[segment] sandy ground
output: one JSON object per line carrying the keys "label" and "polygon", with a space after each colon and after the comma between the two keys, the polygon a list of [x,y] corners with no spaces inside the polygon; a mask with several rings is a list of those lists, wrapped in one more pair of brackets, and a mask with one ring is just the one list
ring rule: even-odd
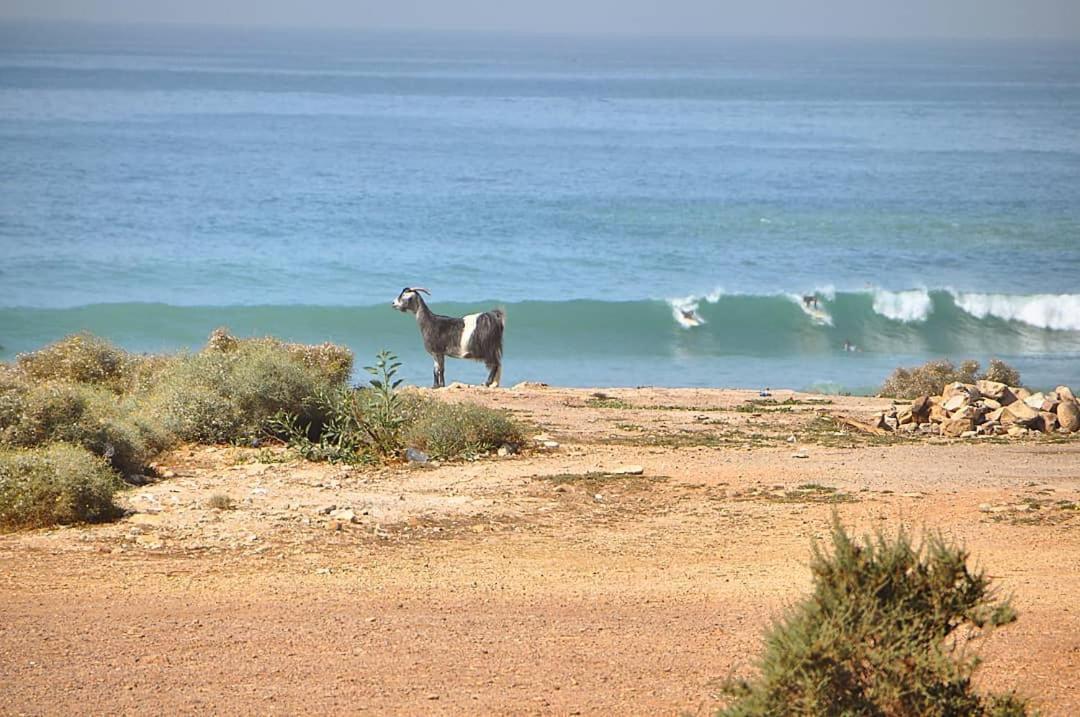
{"label": "sandy ground", "polygon": [[[510,390],[446,389],[440,395],[503,407],[532,422],[549,446],[474,462],[375,469],[299,463],[279,449],[185,448],[166,457],[166,480],[123,494],[131,515],[115,524],[0,535],[0,712],[7,714],[261,713],[496,714],[708,714],[718,705],[725,677],[751,674],[768,622],[808,590],[810,541],[827,536],[833,510],[856,531],[935,528],[964,543],[1019,608],[1020,620],[982,642],[981,687],[1027,694],[1050,716],[1080,713],[1080,439],[1001,441],[887,440],[838,430],[822,413],[866,416],[889,402],[845,397],[823,405],[814,397],[778,392],[768,404],[746,391],[632,389],[595,392],[534,386]],[[211,510],[206,501],[217,493],[231,497],[235,510]],[[644,469],[639,476],[610,474],[634,464]]]}

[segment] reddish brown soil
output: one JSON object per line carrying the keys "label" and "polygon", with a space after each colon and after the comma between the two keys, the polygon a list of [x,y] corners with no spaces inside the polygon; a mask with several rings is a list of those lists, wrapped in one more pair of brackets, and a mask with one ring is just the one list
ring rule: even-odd
{"label": "reddish brown soil", "polygon": [[[561,445],[520,455],[439,466],[368,469],[298,463],[278,450],[194,448],[177,451],[163,463],[172,477],[122,496],[134,514],[114,524],[0,536],[0,712],[7,714],[206,713],[549,714],[707,714],[719,704],[719,686],[727,675],[751,673],[768,621],[809,589],[808,557],[811,539],[827,537],[832,510],[857,531],[935,528],[964,543],[1005,593],[1013,593],[1021,619],[983,642],[980,687],[1028,694],[1047,715],[1080,715],[1080,511],[1066,507],[1080,500],[1080,440],[890,442],[826,430],[813,418],[820,410],[860,417],[888,403],[867,399],[732,411],[755,394],[728,391],[620,390],[597,402],[589,392],[534,387],[511,390],[447,390],[446,399],[468,398],[512,409]],[[643,466],[643,476],[582,478],[629,464]],[[230,495],[238,509],[219,511],[205,506],[212,494]],[[352,510],[356,522],[321,514],[331,505]]]}

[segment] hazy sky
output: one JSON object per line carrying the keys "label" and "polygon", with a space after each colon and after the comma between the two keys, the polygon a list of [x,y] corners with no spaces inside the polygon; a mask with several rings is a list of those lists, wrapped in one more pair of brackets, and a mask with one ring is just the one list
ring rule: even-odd
{"label": "hazy sky", "polygon": [[547,32],[742,35],[1021,37],[1080,37],[1080,0],[776,0],[439,0],[3,0],[0,4],[0,19],[24,18],[110,22],[151,22],[385,29],[484,30]]}

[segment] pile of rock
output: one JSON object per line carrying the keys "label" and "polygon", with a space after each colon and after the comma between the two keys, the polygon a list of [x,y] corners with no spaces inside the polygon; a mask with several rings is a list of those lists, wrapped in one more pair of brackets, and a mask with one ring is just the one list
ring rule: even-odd
{"label": "pile of rock", "polygon": [[924,433],[964,438],[999,435],[1018,436],[1036,432],[1047,433],[1072,433],[1080,431],[1080,404],[1067,386],[1059,386],[1054,391],[1033,393],[1022,387],[1011,387],[995,381],[979,380],[975,384],[953,383],[946,386],[941,396],[922,396],[913,400],[909,406],[896,406],[878,417],[875,428],[905,433]]}

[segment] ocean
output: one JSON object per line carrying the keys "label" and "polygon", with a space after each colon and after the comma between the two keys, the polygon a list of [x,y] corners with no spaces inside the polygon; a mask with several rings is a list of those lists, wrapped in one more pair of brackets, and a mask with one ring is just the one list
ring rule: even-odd
{"label": "ocean", "polygon": [[[217,325],[237,333],[349,345],[361,366],[383,347],[400,355],[408,381],[429,384],[432,368],[412,319],[389,308],[402,286],[426,286],[434,310],[454,315],[501,305],[507,312],[504,382],[534,381],[573,386],[711,386],[873,392],[893,368],[934,358],[1007,360],[1035,387],[1080,386],[1080,46],[1061,42],[890,41],[700,38],[620,38],[11,24],[0,29],[0,361],[77,331],[89,330],[134,351],[196,350]],[[480,363],[449,361],[447,381],[480,382],[487,373]]]}

